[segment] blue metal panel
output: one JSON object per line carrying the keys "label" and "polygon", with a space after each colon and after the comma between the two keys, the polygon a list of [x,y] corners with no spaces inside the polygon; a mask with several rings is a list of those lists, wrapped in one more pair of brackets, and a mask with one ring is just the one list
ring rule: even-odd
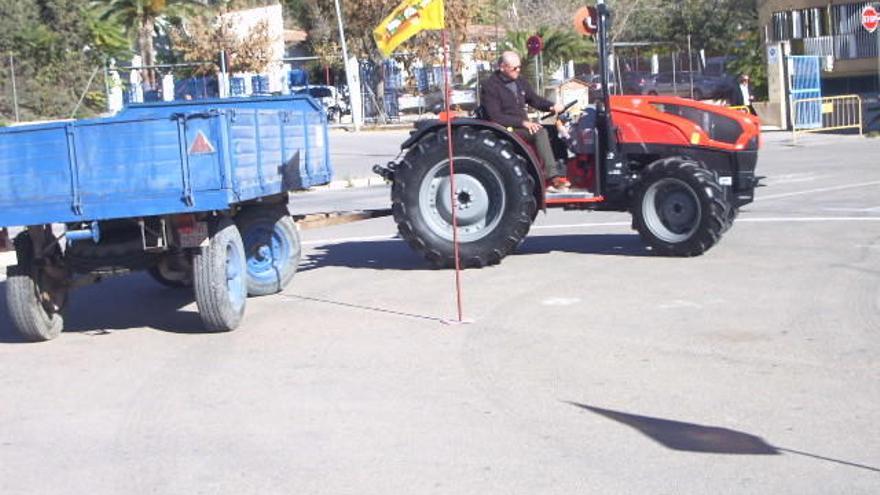
{"label": "blue metal panel", "polygon": [[789,68],[790,73],[791,103],[794,110],[794,120],[793,124],[795,129],[813,129],[822,127],[820,60],[817,56],[789,56],[790,63]]}
{"label": "blue metal panel", "polygon": [[0,226],[99,220],[226,209],[234,203],[329,182],[333,176],[327,146],[327,122],[321,106],[307,96],[260,98],[167,103],[135,106],[112,118],[58,123],[0,129]]}
{"label": "blue metal panel", "polygon": [[28,128],[20,127],[5,129],[0,135],[0,225],[10,225],[10,219],[21,213],[22,206],[30,204],[39,203],[56,210],[70,210],[72,205],[71,174],[68,158],[68,148],[64,123],[48,125],[36,126]]}

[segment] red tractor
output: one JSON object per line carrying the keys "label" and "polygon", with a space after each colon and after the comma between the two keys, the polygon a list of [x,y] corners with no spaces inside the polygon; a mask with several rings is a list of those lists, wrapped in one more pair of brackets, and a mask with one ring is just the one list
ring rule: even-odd
{"label": "red tractor", "polygon": [[[634,228],[653,251],[664,256],[698,256],[716,244],[732,224],[740,207],[751,202],[759,179],[755,175],[761,128],[757,117],[726,108],[677,97],[647,96],[611,96],[606,91],[596,105],[585,108],[576,121],[566,123],[571,137],[563,141],[555,125],[547,126],[557,158],[567,159],[568,176],[575,187],[568,193],[546,193],[543,168],[531,147],[505,127],[477,118],[455,118],[451,121],[456,190],[451,192],[447,123],[437,120],[420,122],[402,147],[404,158],[373,170],[392,182],[392,211],[401,236],[436,267],[455,266],[452,211],[456,208],[461,267],[479,267],[498,263],[522,242],[539,210],[554,207],[569,210],[631,211]],[[585,23],[587,28],[596,28],[603,89],[608,87],[606,28],[609,12],[601,0]],[[567,112],[557,117],[567,121]]]}

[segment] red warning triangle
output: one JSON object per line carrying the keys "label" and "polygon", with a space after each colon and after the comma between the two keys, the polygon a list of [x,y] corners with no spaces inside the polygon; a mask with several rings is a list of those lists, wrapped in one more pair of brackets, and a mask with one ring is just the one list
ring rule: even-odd
{"label": "red warning triangle", "polygon": [[195,139],[192,144],[189,150],[189,155],[204,154],[210,154],[215,153],[215,149],[202,131],[200,130],[197,134]]}

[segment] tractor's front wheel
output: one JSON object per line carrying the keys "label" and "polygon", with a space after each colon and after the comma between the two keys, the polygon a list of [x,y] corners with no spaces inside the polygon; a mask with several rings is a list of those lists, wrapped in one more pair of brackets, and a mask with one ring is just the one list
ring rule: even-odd
{"label": "tractor's front wheel", "polygon": [[633,226],[648,245],[658,254],[670,256],[694,256],[702,254],[717,243],[728,226],[730,207],[714,173],[702,167],[696,162],[683,158],[668,158],[648,165],[636,190],[633,212]]}
{"label": "tractor's front wheel", "polygon": [[401,236],[417,251],[436,267],[455,267],[453,225],[453,207],[455,212],[462,267],[481,267],[498,263],[516,248],[529,231],[537,205],[533,192],[534,184],[523,158],[515,152],[509,143],[490,131],[462,127],[455,130],[454,138],[455,190],[449,172],[448,141],[444,131],[428,134],[412,147],[395,171],[392,192],[393,213]]}

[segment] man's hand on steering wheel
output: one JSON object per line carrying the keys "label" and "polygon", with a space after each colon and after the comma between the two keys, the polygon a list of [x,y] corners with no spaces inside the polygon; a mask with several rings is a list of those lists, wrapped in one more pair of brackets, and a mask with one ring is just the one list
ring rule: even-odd
{"label": "man's hand on steering wheel", "polygon": [[565,112],[575,105],[579,101],[574,100],[565,105],[560,104],[562,103],[557,103],[551,108],[551,112],[541,116],[539,120],[543,120],[555,115],[559,115]]}
{"label": "man's hand on steering wheel", "polygon": [[523,127],[527,130],[528,130],[530,134],[534,134],[538,132],[542,129],[542,125],[538,123],[530,121],[524,121],[523,123]]}

